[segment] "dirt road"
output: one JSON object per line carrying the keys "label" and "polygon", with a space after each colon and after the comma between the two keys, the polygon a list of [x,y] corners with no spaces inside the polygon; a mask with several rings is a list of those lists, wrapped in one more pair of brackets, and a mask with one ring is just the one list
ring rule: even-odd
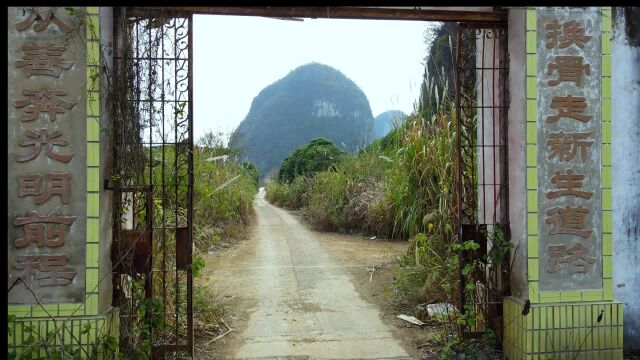
{"label": "dirt road", "polygon": [[372,283],[366,267],[384,264],[393,264],[395,256],[406,249],[406,242],[371,240],[358,236],[327,234],[310,230],[300,222],[298,217],[271,205],[264,198],[264,189],[260,190],[255,203],[257,222],[253,229],[251,238],[232,251],[208,258],[206,276],[215,292],[224,287],[223,297],[232,310],[226,322],[235,330],[216,343],[217,358],[231,359],[409,359],[409,350],[406,340],[400,340],[399,331],[388,319],[392,315],[383,314],[371,299],[375,295],[382,301],[384,286],[370,287],[386,269],[374,272]]}

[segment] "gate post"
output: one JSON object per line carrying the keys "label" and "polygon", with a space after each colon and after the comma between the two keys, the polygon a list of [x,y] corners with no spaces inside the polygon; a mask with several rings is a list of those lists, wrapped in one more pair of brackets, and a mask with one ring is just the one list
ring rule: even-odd
{"label": "gate post", "polygon": [[509,16],[510,83],[511,99],[509,114],[509,165],[511,234],[514,244],[511,281],[512,295],[504,300],[504,349],[511,359],[548,358],[562,357],[622,359],[623,305],[613,299],[612,262],[613,238],[612,234],[611,69],[611,7],[598,8],[534,8],[511,10]]}
{"label": "gate post", "polygon": [[101,92],[101,24],[110,23],[109,12],[103,14],[100,7],[14,7],[8,9],[8,197],[8,307],[9,321],[8,353],[20,356],[41,358],[59,356],[65,358],[75,354],[89,358],[114,358],[117,351],[118,312],[111,305],[111,194],[101,187],[101,177],[106,173],[105,146],[101,129],[109,127]]}

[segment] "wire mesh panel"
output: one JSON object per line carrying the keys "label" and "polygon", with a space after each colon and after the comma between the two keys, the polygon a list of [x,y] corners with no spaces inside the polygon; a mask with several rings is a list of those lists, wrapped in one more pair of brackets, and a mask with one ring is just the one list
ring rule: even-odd
{"label": "wire mesh panel", "polygon": [[479,245],[478,249],[466,252],[460,258],[460,310],[464,313],[475,313],[476,319],[465,330],[473,332],[491,328],[499,332],[502,297],[505,293],[508,282],[508,268],[505,264],[510,246],[509,242],[507,145],[508,77],[507,38],[506,24],[484,24],[460,23],[457,37],[456,70],[457,174],[457,219],[458,241],[462,244],[471,239]]}
{"label": "wire mesh panel", "polygon": [[173,358],[193,355],[192,277],[191,266],[192,234],[193,137],[192,130],[192,15],[164,13],[130,16],[125,9],[117,9],[115,16],[115,29],[114,124],[114,183],[117,222],[114,231],[114,263],[119,263],[114,278],[114,300],[121,308],[121,338],[125,351],[150,352],[153,358]]}

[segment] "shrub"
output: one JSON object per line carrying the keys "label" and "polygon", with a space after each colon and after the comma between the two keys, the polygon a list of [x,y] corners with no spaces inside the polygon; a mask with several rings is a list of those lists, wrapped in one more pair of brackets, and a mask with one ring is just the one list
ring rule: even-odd
{"label": "shrub", "polygon": [[347,196],[349,184],[349,179],[345,172],[341,171],[328,171],[316,174],[309,182],[307,193],[307,201],[306,205],[303,209],[303,215],[315,228],[332,231],[345,231],[347,222],[342,213],[344,207],[348,201]]}
{"label": "shrub", "polygon": [[288,193],[288,189],[289,185],[280,183],[276,181],[271,180],[267,182],[265,187],[266,193],[266,199],[271,203],[277,206],[282,206],[287,193]]}
{"label": "shrub", "polygon": [[309,144],[294,150],[283,162],[279,172],[278,179],[280,182],[287,183],[292,182],[296,176],[311,176],[317,172],[327,170],[333,165],[341,161],[346,153],[337,148],[331,141],[321,138],[312,140]]}
{"label": "shrub", "polygon": [[308,178],[304,176],[298,176],[290,183],[282,183],[275,181],[268,181],[266,185],[266,197],[268,201],[275,205],[291,209],[299,209],[303,207],[305,203]]}

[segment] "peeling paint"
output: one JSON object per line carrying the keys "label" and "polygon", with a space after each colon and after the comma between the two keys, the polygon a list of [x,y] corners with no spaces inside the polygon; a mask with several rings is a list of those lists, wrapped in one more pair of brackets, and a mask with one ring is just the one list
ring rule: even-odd
{"label": "peeling paint", "polygon": [[637,158],[640,151],[640,111],[640,35],[638,29],[640,22],[640,12],[638,8],[614,8],[613,15],[612,64],[612,146],[613,162],[612,166],[613,178],[613,277],[615,298],[624,304],[624,345],[627,350],[640,349],[640,279],[637,275],[640,258],[640,163]]}
{"label": "peeling paint", "polygon": [[[613,7],[613,27],[618,29],[625,34],[628,46],[629,45],[636,48],[640,47],[640,7]],[[622,21],[624,26],[619,26]],[[621,34],[614,34],[614,36],[618,36]]]}

